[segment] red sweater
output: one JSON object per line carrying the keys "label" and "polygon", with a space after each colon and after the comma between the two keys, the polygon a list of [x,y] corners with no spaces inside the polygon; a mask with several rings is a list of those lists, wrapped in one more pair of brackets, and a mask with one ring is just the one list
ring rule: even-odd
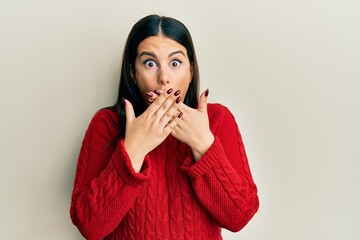
{"label": "red sweater", "polygon": [[170,135],[166,140],[146,156],[140,173],[135,173],[123,144],[123,139],[111,142],[119,132],[117,113],[107,110],[100,110],[93,118],[86,133],[79,156],[76,172],[70,212],[73,222],[87,239],[134,239],[138,240],[147,239],[202,239],[206,240],[221,239],[221,227],[234,231],[238,231],[244,227],[256,212],[259,206],[256,186],[253,182],[241,136],[234,118],[227,108],[219,104],[208,104],[208,112],[211,130],[215,137],[213,144],[198,162],[194,163],[190,147],[182,143]]}

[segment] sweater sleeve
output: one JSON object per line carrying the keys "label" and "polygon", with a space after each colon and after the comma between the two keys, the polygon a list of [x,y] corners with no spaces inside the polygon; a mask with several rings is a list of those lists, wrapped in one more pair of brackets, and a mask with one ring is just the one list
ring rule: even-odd
{"label": "sweater sleeve", "polygon": [[238,127],[233,116],[227,108],[221,107],[222,118],[216,120],[220,122],[218,129],[212,129],[215,139],[212,145],[199,161],[194,164],[192,156],[186,158],[182,166],[182,170],[191,178],[193,187],[199,201],[220,226],[234,232],[241,230],[250,220],[257,211],[259,206],[259,202],[257,194],[257,188],[253,180],[250,170],[245,150]]}
{"label": "sweater sleeve", "polygon": [[70,215],[73,222],[78,228],[82,235],[87,239],[99,239],[104,237],[113,231],[118,225],[134,203],[139,191],[149,177],[150,173],[150,166],[148,156],[144,160],[142,171],[139,173],[135,173],[123,144],[123,140],[116,142],[113,146],[109,145],[113,137],[109,118],[102,109],[93,118],[88,128],[83,141],[78,160],[71,203]]}

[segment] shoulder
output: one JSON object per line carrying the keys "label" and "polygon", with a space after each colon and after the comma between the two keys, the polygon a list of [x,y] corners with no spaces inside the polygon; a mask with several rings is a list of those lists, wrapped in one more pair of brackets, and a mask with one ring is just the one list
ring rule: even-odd
{"label": "shoulder", "polygon": [[241,136],[237,121],[231,111],[226,107],[220,104],[208,104],[208,113],[210,128],[213,133],[219,136],[225,134],[225,136],[228,136],[229,132],[233,133],[237,133],[238,137],[242,138],[241,137]]}
{"label": "shoulder", "polygon": [[208,111],[209,119],[216,118],[214,119],[219,118],[221,119],[225,117],[232,116],[232,114],[229,109],[225,106],[221,104],[217,103],[208,103],[207,107],[208,109]]}
{"label": "shoulder", "polygon": [[210,125],[215,128],[218,126],[222,125],[224,123],[228,123],[229,121],[234,122],[235,122],[235,119],[233,115],[227,107],[221,104],[217,103],[208,103],[208,114]]}
{"label": "shoulder", "polygon": [[118,121],[118,117],[116,112],[111,109],[107,108],[105,108],[97,111],[92,118],[91,123],[96,125],[99,124],[108,124],[117,123]]}
{"label": "shoulder", "polygon": [[97,112],[95,114],[91,120],[91,121],[89,125],[88,130],[93,131],[105,133],[110,135],[114,135],[118,134],[120,130],[119,125],[118,117],[116,112],[108,108],[103,108],[105,109],[101,109]]}
{"label": "shoulder", "polygon": [[117,121],[118,117],[116,112],[113,110],[109,108],[105,108],[98,110],[94,115],[92,119],[94,121]]}

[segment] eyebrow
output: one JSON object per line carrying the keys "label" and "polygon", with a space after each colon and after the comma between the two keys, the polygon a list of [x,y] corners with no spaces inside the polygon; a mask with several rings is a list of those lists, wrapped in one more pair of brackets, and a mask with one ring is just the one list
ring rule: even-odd
{"label": "eyebrow", "polygon": [[152,56],[152,57],[156,58],[156,55],[154,53],[146,51],[142,51],[139,56],[139,58],[143,56],[144,55]]}
{"label": "eyebrow", "polygon": [[[156,54],[155,54],[152,52],[146,51],[142,51],[139,56],[139,58],[145,55],[151,56],[152,57],[157,58]],[[180,50],[176,50],[178,51],[175,51],[169,54],[168,57],[170,57],[177,54],[181,54],[185,56],[184,52]]]}
{"label": "eyebrow", "polygon": [[170,57],[172,56],[180,53],[181,54],[184,56],[185,56],[184,52],[180,50],[176,51],[175,51],[169,54],[169,58]]}

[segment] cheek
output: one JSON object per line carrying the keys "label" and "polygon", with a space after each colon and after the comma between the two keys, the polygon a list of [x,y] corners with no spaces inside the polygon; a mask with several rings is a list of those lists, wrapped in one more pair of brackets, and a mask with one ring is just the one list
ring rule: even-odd
{"label": "cheek", "polygon": [[182,73],[181,76],[179,76],[176,86],[173,87],[180,89],[182,92],[182,98],[183,100],[185,96],[189,87],[189,85],[191,81],[191,74],[189,73]]}
{"label": "cheek", "polygon": [[136,73],[136,83],[142,92],[150,91],[155,87],[156,81],[154,81],[155,77],[155,74],[150,72],[140,72],[140,71]]}
{"label": "cheek", "polygon": [[183,71],[179,73],[178,77],[179,81],[178,80],[179,85],[184,86],[182,87],[186,87],[190,84],[192,77],[190,71]]}

